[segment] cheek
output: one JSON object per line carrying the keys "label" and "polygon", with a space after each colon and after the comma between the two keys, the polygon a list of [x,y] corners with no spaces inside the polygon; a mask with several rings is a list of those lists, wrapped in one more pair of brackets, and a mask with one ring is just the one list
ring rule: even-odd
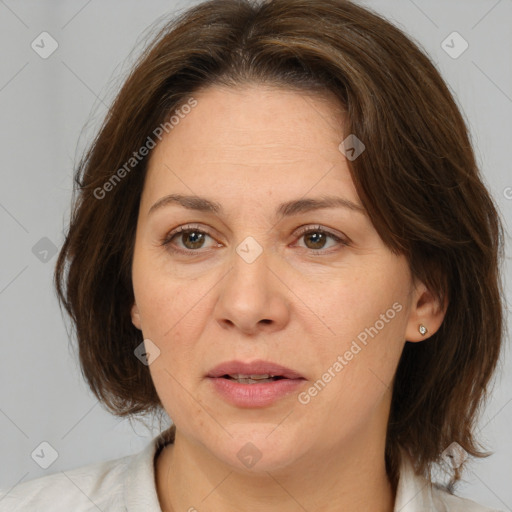
{"label": "cheek", "polygon": [[322,297],[318,296],[316,313],[331,333],[325,336],[325,327],[320,341],[315,344],[315,352],[317,359],[316,377],[320,379],[319,387],[326,390],[324,399],[329,401],[349,403],[358,408],[365,400],[379,397],[391,383],[405,342],[405,331],[407,324],[407,287],[402,279],[374,281],[374,276],[368,274],[356,276],[330,285],[328,292]]}
{"label": "cheek", "polygon": [[[363,430],[370,424],[369,418],[375,414],[382,415],[382,423],[392,394],[392,382],[403,347],[404,309],[397,303],[375,303],[372,308],[364,307],[357,308],[348,300],[346,311],[339,315],[331,315],[333,329],[337,335],[318,340],[312,359],[317,361],[316,370],[309,387],[299,398],[299,409],[305,421],[311,424],[313,430],[315,421],[321,421],[325,426],[325,438],[336,438],[341,435],[350,437],[356,432]],[[380,319],[381,311],[385,320]]]}
{"label": "cheek", "polygon": [[323,287],[311,287],[309,296],[314,298],[312,309],[329,330],[333,338],[344,342],[359,338],[364,343],[365,339],[378,334],[380,338],[393,337],[405,327],[405,318],[407,290],[397,275],[393,281],[374,275],[369,271],[363,272],[353,272],[342,279],[332,280]]}
{"label": "cheek", "polygon": [[160,354],[149,367],[150,373],[157,392],[165,409],[171,417],[178,420],[182,417],[199,417],[202,410],[196,401],[185,390],[193,390],[191,383],[191,375],[196,375],[202,367],[201,355],[197,353],[197,343],[204,329],[204,323],[208,317],[210,307],[205,292],[206,288],[199,283],[192,283],[166,282],[159,280],[151,282],[147,281],[147,287],[141,295],[141,302],[140,306],[144,337],[152,340],[160,350]]}
{"label": "cheek", "polygon": [[145,337],[154,338],[164,342],[181,334],[186,329],[194,328],[198,323],[198,318],[202,307],[201,298],[205,298],[208,287],[200,280],[188,280],[178,279],[174,276],[169,276],[155,268],[154,265],[148,265],[143,269],[141,265],[140,273],[134,273],[134,289]]}

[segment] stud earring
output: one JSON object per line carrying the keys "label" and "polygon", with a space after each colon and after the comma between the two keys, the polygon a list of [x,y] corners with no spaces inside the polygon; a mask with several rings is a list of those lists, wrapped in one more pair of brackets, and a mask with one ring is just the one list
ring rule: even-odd
{"label": "stud earring", "polygon": [[422,324],[420,324],[418,328],[419,331],[421,335],[425,335],[428,331],[426,327]]}

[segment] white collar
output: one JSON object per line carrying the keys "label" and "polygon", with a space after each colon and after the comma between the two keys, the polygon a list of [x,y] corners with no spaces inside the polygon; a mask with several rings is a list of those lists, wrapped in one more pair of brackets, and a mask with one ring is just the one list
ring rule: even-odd
{"label": "white collar", "polygon": [[407,512],[434,511],[438,510],[434,503],[432,492],[433,486],[425,477],[415,474],[412,461],[406,452],[402,450],[401,455],[401,460],[398,483],[395,500],[394,512]]}

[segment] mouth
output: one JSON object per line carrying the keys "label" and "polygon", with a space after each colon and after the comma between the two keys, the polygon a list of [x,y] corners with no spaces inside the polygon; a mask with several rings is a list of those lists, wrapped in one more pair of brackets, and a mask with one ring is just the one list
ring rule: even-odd
{"label": "mouth", "polygon": [[302,375],[296,371],[276,363],[258,360],[249,363],[238,361],[230,361],[219,364],[208,373],[207,377],[214,378],[223,378],[233,380],[247,384],[253,384],[265,382],[270,382],[285,379],[305,379]]}
{"label": "mouth", "polygon": [[230,361],[219,365],[210,371],[207,376],[212,385],[212,389],[224,400],[240,408],[257,408],[266,407],[298,391],[307,380],[296,371],[274,363],[263,361],[257,361],[250,363],[245,363],[237,361]]}
{"label": "mouth", "polygon": [[231,375],[224,375],[220,377],[223,378],[235,381],[242,384],[255,384],[267,382],[271,382],[283,379],[287,378],[279,375],[275,376],[269,374],[257,375],[250,375],[235,374]]}

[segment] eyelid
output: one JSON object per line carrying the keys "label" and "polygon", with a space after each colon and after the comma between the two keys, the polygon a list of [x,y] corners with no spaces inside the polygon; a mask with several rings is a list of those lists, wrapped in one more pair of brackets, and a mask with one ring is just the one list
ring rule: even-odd
{"label": "eyelid", "polygon": [[322,225],[316,224],[311,224],[302,226],[295,232],[295,236],[301,236],[306,233],[313,232],[322,232],[332,237],[338,241],[347,243],[347,245],[350,241],[348,237],[341,233],[333,230]]}
{"label": "eyelid", "polygon": [[[165,246],[171,246],[171,240],[178,235],[183,232],[196,231],[200,233],[208,236],[213,239],[213,235],[207,230],[202,227],[201,225],[192,223],[193,224],[188,224],[182,225],[174,229],[167,233],[161,241],[160,245]],[[198,250],[190,250],[178,248],[175,248],[176,252],[188,253],[201,252]]]}
{"label": "eyelid", "polygon": [[[313,232],[320,232],[330,237],[334,240],[340,245],[344,247],[349,246],[351,243],[350,239],[347,236],[318,224],[314,225],[309,225],[300,227],[293,235],[299,239],[306,234]],[[330,254],[341,249],[337,248],[332,248],[315,250],[306,248],[302,248],[308,251],[315,255],[325,255]]]}
{"label": "eyelid", "polygon": [[[166,246],[172,252],[188,255],[202,254],[209,249],[203,250],[201,248],[196,250],[173,247],[170,241],[176,236],[183,232],[195,231],[208,236],[213,239],[213,235],[206,229],[199,224],[192,223],[180,226],[167,233],[159,245]],[[299,239],[306,234],[313,232],[320,232],[325,234],[330,237],[342,246],[348,246],[351,242],[349,238],[330,229],[318,224],[307,224],[296,229],[293,236]],[[317,255],[328,254],[333,252],[332,248],[315,250],[302,247],[302,249]]]}

